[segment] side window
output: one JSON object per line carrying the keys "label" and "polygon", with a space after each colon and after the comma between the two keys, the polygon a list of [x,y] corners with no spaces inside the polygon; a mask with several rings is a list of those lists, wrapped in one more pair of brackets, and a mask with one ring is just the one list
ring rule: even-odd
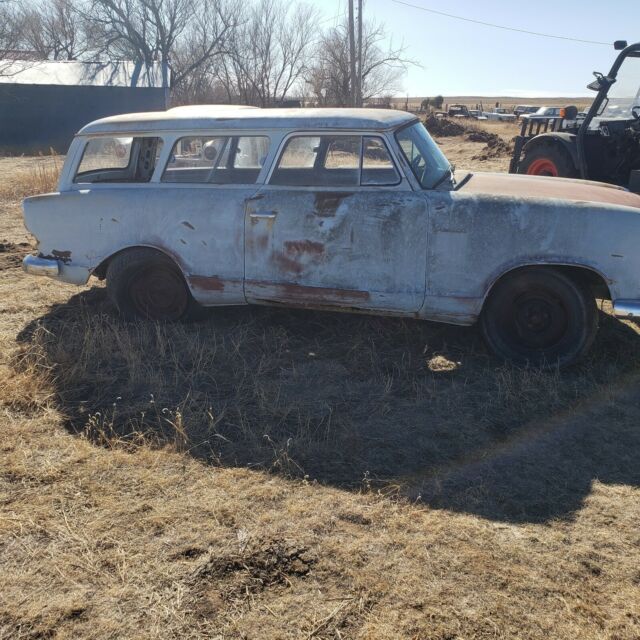
{"label": "side window", "polygon": [[395,167],[384,142],[381,138],[373,137],[364,137],[363,145],[361,183],[363,186],[386,185],[396,185],[400,183],[401,179]]}
{"label": "side window", "polygon": [[141,183],[149,182],[152,176],[162,149],[162,139],[153,137],[99,137],[88,140],[74,180],[75,183],[103,183],[108,182]]}
{"label": "side window", "polygon": [[269,139],[265,136],[243,136],[239,137],[221,136],[200,136],[182,138],[176,142],[162,177],[162,182],[175,183],[247,184],[252,184],[256,182],[269,150]]}
{"label": "side window", "polygon": [[395,168],[385,144],[381,138],[371,136],[335,135],[325,136],[295,136],[288,140],[281,154],[270,180],[271,184],[287,186],[320,186],[345,187],[395,185],[400,183],[400,177]]}

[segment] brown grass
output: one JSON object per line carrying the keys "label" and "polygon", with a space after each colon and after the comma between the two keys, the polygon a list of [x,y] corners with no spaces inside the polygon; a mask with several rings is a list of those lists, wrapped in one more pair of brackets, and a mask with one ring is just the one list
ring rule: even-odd
{"label": "brown grass", "polygon": [[[627,640],[640,637],[640,464],[640,432],[637,427],[640,344],[638,326],[602,314],[602,328],[589,361],[565,373],[506,367],[489,356],[474,329],[380,318],[260,308],[218,310],[201,323],[173,326],[123,322],[115,315],[100,286],[83,290],[24,276],[18,268],[19,212],[16,200],[5,200],[1,221],[6,232],[0,274],[0,425],[0,638],[423,638],[565,638]],[[13,176],[14,195],[35,188]]]}

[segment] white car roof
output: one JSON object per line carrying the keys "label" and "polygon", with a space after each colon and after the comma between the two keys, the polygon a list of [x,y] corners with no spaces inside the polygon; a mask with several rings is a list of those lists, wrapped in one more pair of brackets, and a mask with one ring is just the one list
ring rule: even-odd
{"label": "white car roof", "polygon": [[229,105],[196,105],[179,107],[163,112],[132,113],[108,117],[89,123],[79,131],[79,135],[100,134],[142,133],[151,131],[213,129],[337,129],[386,130],[395,128],[419,120],[415,115],[406,112],[388,109],[321,108],[274,108],[268,109]]}

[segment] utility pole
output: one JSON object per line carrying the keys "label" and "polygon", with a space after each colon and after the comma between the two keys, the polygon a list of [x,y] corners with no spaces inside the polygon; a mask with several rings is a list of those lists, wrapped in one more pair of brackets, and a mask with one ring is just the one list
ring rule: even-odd
{"label": "utility pole", "polygon": [[357,81],[357,107],[363,107],[363,89],[362,85],[363,79],[362,65],[363,61],[362,40],[363,36],[363,18],[362,14],[363,8],[363,0],[358,0],[358,68],[357,72],[358,76]]}
{"label": "utility pole", "polygon": [[356,106],[357,98],[356,58],[354,24],[354,0],[349,0],[348,26],[349,34],[350,79],[350,98],[351,106]]}

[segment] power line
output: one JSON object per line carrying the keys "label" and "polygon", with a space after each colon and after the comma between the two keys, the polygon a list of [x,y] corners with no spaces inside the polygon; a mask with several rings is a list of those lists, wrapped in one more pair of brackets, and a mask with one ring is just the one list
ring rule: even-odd
{"label": "power line", "polygon": [[432,9],[400,0],[391,0],[395,3],[434,14],[479,25],[515,32],[541,37],[570,41],[589,44],[611,46],[610,43],[581,39],[549,34],[511,27],[455,15]]}

